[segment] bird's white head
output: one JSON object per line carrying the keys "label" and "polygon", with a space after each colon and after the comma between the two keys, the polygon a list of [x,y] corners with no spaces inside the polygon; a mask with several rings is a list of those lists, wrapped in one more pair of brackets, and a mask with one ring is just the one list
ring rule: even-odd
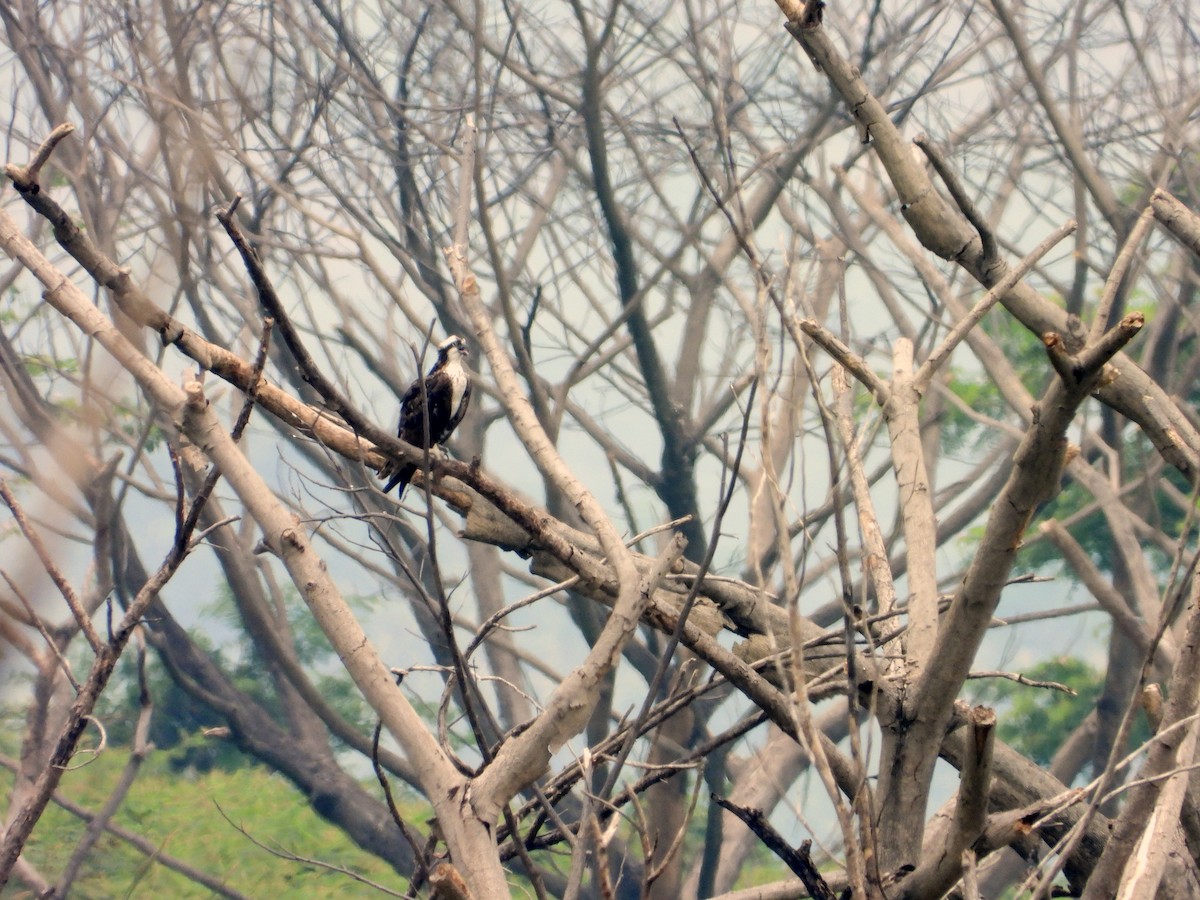
{"label": "bird's white head", "polygon": [[448,362],[452,362],[462,358],[466,358],[470,356],[470,352],[466,342],[461,336],[453,335],[448,338],[438,345],[438,356]]}

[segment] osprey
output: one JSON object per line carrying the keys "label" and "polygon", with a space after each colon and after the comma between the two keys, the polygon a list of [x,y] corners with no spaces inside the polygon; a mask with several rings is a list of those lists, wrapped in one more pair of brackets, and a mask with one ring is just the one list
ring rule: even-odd
{"label": "osprey", "polygon": [[[398,433],[400,439],[417,447],[434,446],[444,443],[462,419],[467,409],[471,394],[470,374],[463,362],[470,353],[465,340],[458,336],[452,336],[439,345],[436,360],[424,379],[424,399],[420,378],[413,382],[402,397]],[[379,471],[379,477],[388,479],[383,489],[386,494],[399,484],[399,497],[419,467],[416,463],[388,461]]]}

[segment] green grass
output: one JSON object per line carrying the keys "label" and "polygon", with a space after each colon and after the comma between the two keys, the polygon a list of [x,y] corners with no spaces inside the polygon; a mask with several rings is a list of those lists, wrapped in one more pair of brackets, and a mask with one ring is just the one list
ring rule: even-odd
{"label": "green grass", "polygon": [[[254,898],[331,898],[380,896],[375,890],[345,875],[314,865],[281,859],[253,843],[220,813],[268,847],[343,867],[399,892],[407,885],[385,862],[359,849],[340,831],[317,816],[293,785],[257,766],[229,772],[214,771],[192,777],[170,771],[162,754],[147,761],[114,821],[153,842],[157,848],[223,881],[229,887]],[[208,898],[213,893],[153,860],[107,832],[88,856],[71,896],[94,900],[116,898]],[[86,825],[81,820],[52,804],[36,827],[25,852],[28,859],[51,881],[62,871]],[[110,750],[94,763],[65,773],[59,792],[92,812],[100,808],[128,758],[123,750]],[[3,893],[4,898],[29,896],[28,890],[14,879]],[[12,775],[0,770],[0,786],[7,795]]]}

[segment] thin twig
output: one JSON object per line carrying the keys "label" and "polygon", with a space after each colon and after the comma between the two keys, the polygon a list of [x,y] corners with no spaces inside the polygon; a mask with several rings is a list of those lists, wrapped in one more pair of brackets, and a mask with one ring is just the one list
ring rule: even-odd
{"label": "thin twig", "polygon": [[18,191],[37,194],[40,190],[39,177],[41,169],[49,159],[58,144],[66,137],[75,131],[75,127],[70,123],[62,123],[55,127],[35,152],[27,165],[21,166],[11,163],[5,166],[5,174],[11,179]]}
{"label": "thin twig", "polygon": [[1010,680],[1022,685],[1060,691],[1072,696],[1078,696],[1077,691],[1067,685],[1057,682],[1031,679],[1019,673],[1000,671],[985,671],[971,672],[967,677],[971,679],[997,678]]}
{"label": "thin twig", "polygon": [[4,580],[25,609],[30,624],[38,630],[76,694],[80,691],[80,684],[74,675],[69,661],[63,654],[57,639],[51,635],[45,624],[28,599],[20,590],[5,571],[0,570],[0,575]]}
{"label": "thin twig", "polygon": [[[146,858],[147,865],[152,862],[176,872],[206,888],[216,895],[231,900],[250,900],[247,896],[242,894],[205,872],[164,851],[161,843],[153,842],[115,822],[107,821],[104,828],[110,835],[132,847]],[[97,815],[55,791],[51,797],[52,802],[73,816],[85,822],[93,821]],[[0,754],[0,766],[14,773],[19,771],[19,762]]]}
{"label": "thin twig", "polygon": [[30,546],[34,551],[46,572],[59,590],[76,621],[95,653],[99,655],[105,646],[78,596],[51,556],[40,535],[26,516],[21,505],[9,487],[5,479],[0,478],[0,497],[10,510],[15,520]]}
{"label": "thin twig", "polygon": [[950,331],[935,350],[929,355],[916,374],[914,380],[919,392],[927,389],[935,373],[958,345],[993,306],[1003,298],[1051,249],[1076,230],[1078,224],[1073,220],[1069,220],[1044,239],[1001,278]]}
{"label": "thin twig", "polygon": [[975,229],[981,240],[983,255],[981,266],[986,271],[999,261],[995,236],[982,213],[967,194],[965,189],[954,170],[950,166],[941,151],[923,134],[913,138],[913,143],[923,152],[945,184],[959,209]]}
{"label": "thin twig", "polygon": [[135,634],[139,710],[129,756],[117,782],[113,787],[109,796],[88,825],[72,853],[55,886],[55,897],[66,897],[82,866],[132,788],[143,762],[153,749],[149,739],[150,722],[153,708],[146,672],[146,649],[144,634],[139,628]]}
{"label": "thin twig", "polygon": [[[402,817],[396,804],[388,774],[381,764],[379,755],[380,739],[383,726],[382,720],[378,720],[374,729],[371,748],[371,762],[377,779],[384,793],[386,804],[392,818],[401,834],[413,850],[413,856],[415,867],[410,877],[414,881],[423,881],[429,872],[426,863],[428,847],[422,849],[416,836]],[[403,673],[396,675],[397,686],[403,679]]]}
{"label": "thin twig", "polygon": [[225,811],[217,800],[213,799],[213,804],[223,818],[236,830],[254,845],[281,859],[323,869],[345,875],[357,882],[389,896],[403,898],[404,894],[369,879],[345,867],[323,861],[315,858],[301,856],[278,847],[272,847],[254,837],[242,826],[235,822]]}
{"label": "thin twig", "polygon": [[770,823],[761,810],[740,806],[712,792],[711,800],[730,812],[747,825],[762,842],[774,853],[801,879],[810,896],[816,900],[836,900],[836,896],[812,861],[810,855],[811,841],[805,840],[798,849],[792,847]]}
{"label": "thin twig", "polygon": [[[750,413],[758,383],[756,378],[751,384],[746,413],[743,419],[734,460],[718,504],[705,557],[695,578],[691,589],[680,610],[676,627],[662,650],[659,664],[648,685],[646,698],[637,719],[644,719],[649,713],[651,705],[657,696],[670,661],[673,657],[689,615],[699,596],[700,588],[706,573],[711,567],[719,542],[722,524],[737,489],[739,469],[747,441]],[[638,729],[635,724],[621,749],[617,754],[599,795],[602,799],[609,797],[619,775],[621,767],[631,751]]]}
{"label": "thin twig", "polygon": [[799,329],[812,339],[869,390],[881,406],[886,403],[890,395],[890,388],[866,363],[861,356],[855,353],[831,331],[820,323],[812,319],[799,320]]}

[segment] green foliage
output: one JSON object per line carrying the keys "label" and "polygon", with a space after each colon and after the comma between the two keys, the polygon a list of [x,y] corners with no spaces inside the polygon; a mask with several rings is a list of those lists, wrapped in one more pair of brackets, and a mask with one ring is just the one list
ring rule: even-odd
{"label": "green foliage", "polygon": [[[1095,504],[1095,497],[1066,474],[1059,493],[1042,507],[1031,526],[1032,531],[1044,520],[1071,521],[1068,531],[1088,554],[1094,565],[1102,572],[1111,573],[1112,545],[1113,538],[1102,511],[1098,508],[1080,518],[1078,514]],[[1126,501],[1136,513],[1168,534],[1182,534],[1187,526],[1186,513],[1175,501],[1164,499],[1163,490],[1141,489]],[[1142,431],[1128,431],[1120,457],[1125,464],[1119,480],[1124,484],[1132,483],[1145,473],[1139,469],[1154,452]],[[1056,548],[1047,541],[1034,541],[1024,548],[1018,558],[1017,572],[1048,571],[1062,568],[1061,558]],[[1164,572],[1170,564],[1170,558],[1151,542],[1146,542],[1141,549],[1154,571]],[[1165,484],[1170,484],[1177,496],[1188,496],[1192,489],[1175,470],[1167,468],[1160,477]]]}
{"label": "green foliage", "polygon": [[[286,860],[258,847],[235,828],[236,824],[266,846],[348,869],[393,890],[405,891],[404,880],[379,859],[356,847],[339,829],[319,818],[291,784],[255,765],[232,772],[215,771],[185,779],[172,769],[165,754],[153,754],[146,762],[114,821],[151,841],[161,851],[185,861],[250,897],[329,898],[379,896],[377,892],[345,875],[315,865]],[[108,898],[207,898],[212,893],[106,833],[88,858],[72,895],[97,900]],[[51,879],[61,871],[84,829],[83,822],[52,804],[34,832],[26,852],[29,859]],[[92,811],[100,808],[127,760],[126,753],[110,750],[90,765],[65,773],[61,793]],[[8,791],[12,776],[0,770],[0,789]],[[422,819],[419,810],[409,821]]]}
{"label": "green foliage", "polygon": [[[154,655],[149,655],[146,663],[147,685],[153,707],[150,723],[149,739],[163,755],[166,764],[177,771],[190,770],[205,772],[215,769],[230,771],[247,765],[247,758],[232,743],[205,739],[203,729],[224,725],[224,719],[192,697],[172,680]],[[125,747],[131,745],[139,711],[139,688],[134,654],[128,653],[119,661],[117,672],[97,705],[97,715],[106,725],[109,741],[115,745]]]}
{"label": "green foliage", "polygon": [[[1051,372],[1041,340],[1009,315],[984,319],[983,327],[1012,362],[1026,389],[1036,397],[1041,393]],[[1007,411],[1007,404],[993,381],[981,371],[969,372],[957,367],[953,370],[949,388],[966,406],[987,417],[1002,419]],[[948,405],[942,423],[942,438],[946,451],[951,454],[970,452],[986,445],[990,439],[990,432],[954,405]]]}
{"label": "green foliage", "polygon": [[117,424],[123,434],[133,440],[144,440],[145,451],[152,452],[158,449],[166,439],[166,432],[158,423],[148,418],[145,410],[123,403],[114,404],[112,412],[113,421]]}
{"label": "green foliage", "polygon": [[[1094,497],[1068,476],[1064,477],[1060,492],[1040,509],[1031,524],[1031,534],[1044,520],[1072,521],[1069,530],[1101,571],[1111,572],[1112,536],[1099,508],[1081,517],[1076,516],[1096,502]],[[1011,317],[990,317],[985,322],[987,331],[1013,363],[1025,387],[1035,397],[1040,396],[1053,373],[1040,340]],[[1000,419],[1006,415],[1007,406],[993,382],[983,374],[955,369],[949,387],[964,405],[984,416]],[[942,423],[943,448],[949,455],[970,455],[987,446],[991,431],[953,405],[947,407]],[[1182,533],[1186,512],[1174,501],[1165,501],[1161,491],[1145,489],[1127,500],[1141,517],[1169,533]],[[1124,429],[1119,457],[1124,468],[1119,474],[1121,484],[1129,484],[1144,474],[1144,461],[1157,453],[1140,430]],[[1048,542],[1029,540],[1017,558],[1016,573],[1057,572],[1063,567],[1060,553]],[[1167,467],[1162,475],[1177,495],[1191,495],[1191,486],[1173,469]],[[1155,569],[1162,572],[1171,562],[1152,543],[1143,547]],[[1149,297],[1130,297],[1126,310],[1140,309],[1149,317],[1155,305]],[[972,543],[983,533],[980,526],[967,535]],[[1200,406],[1200,386],[1191,402]]]}
{"label": "green foliage", "polygon": [[39,354],[28,354],[22,359],[28,374],[33,378],[46,375],[77,374],[79,370],[79,362],[77,358],[62,358]]}
{"label": "green foliage", "polygon": [[1040,765],[1047,765],[1066,737],[1093,709],[1103,687],[1103,674],[1082,660],[1070,657],[1058,657],[1040,663],[1024,674],[1031,680],[1054,682],[1068,686],[1076,692],[1076,697],[1061,691],[1033,687],[1002,679],[985,682],[976,693],[972,702],[1003,708],[998,717],[997,736]]}
{"label": "green foliage", "polygon": [[[1076,658],[1059,657],[1041,662],[1024,673],[1031,680],[1053,682],[1066,685],[1076,692],[1075,697],[1058,690],[1038,688],[1000,679],[989,681],[976,690],[971,702],[998,707],[998,737],[1040,765],[1047,765],[1067,737],[1095,707],[1103,691],[1104,673]],[[1134,722],[1130,736],[1130,748],[1142,745],[1152,736],[1145,718],[1139,715]]]}
{"label": "green foliage", "polygon": [[[161,665],[157,654],[149,653],[146,664],[147,685],[153,706],[149,738],[164,754],[167,764],[179,771],[207,772],[214,769],[232,771],[250,763],[232,743],[204,739],[202,729],[225,725],[224,719],[178,686]],[[377,720],[338,663],[330,645],[293,589],[288,592],[286,606],[299,660],[308,670],[322,696],[362,733],[370,733]],[[241,624],[227,585],[220,596],[203,612],[205,620],[227,622],[231,637],[218,648],[201,632],[193,632],[192,639],[216,660],[236,686],[267,709],[279,712],[271,678],[264,676],[268,668]],[[139,711],[139,687],[134,653],[124,655],[109,686],[102,696],[96,713],[106,724],[111,744],[129,746]],[[369,600],[359,599],[351,601],[359,611],[369,608]]]}

